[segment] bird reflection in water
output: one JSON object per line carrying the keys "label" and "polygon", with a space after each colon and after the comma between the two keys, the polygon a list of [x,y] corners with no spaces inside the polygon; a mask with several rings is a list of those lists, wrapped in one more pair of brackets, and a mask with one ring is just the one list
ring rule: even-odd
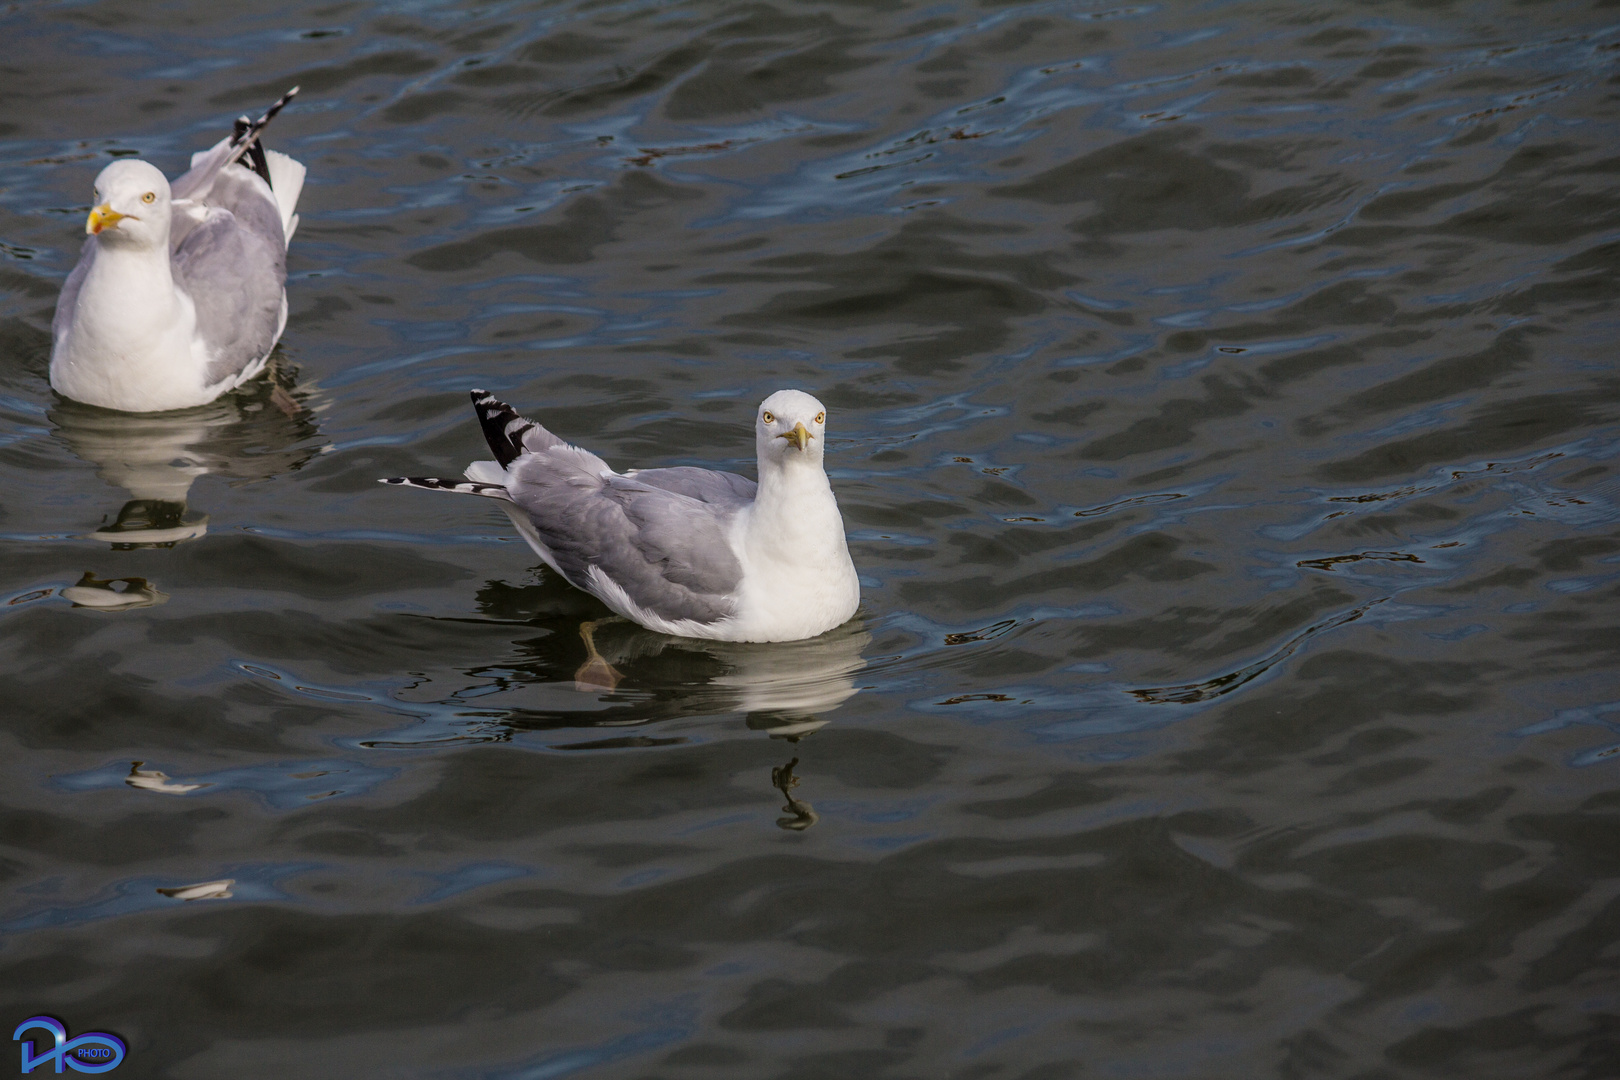
{"label": "bird reflection in water", "polygon": [[643,629],[626,619],[611,616],[579,623],[578,633],[586,655],[572,674],[576,689],[585,692],[612,692],[623,683],[626,692],[653,690],[661,698],[668,689],[677,689],[685,711],[734,711],[749,714],[749,726],[783,738],[793,731],[803,734],[825,723],[813,714],[835,709],[856,692],[854,675],[866,665],[861,652],[872,639],[858,621],[804,641],[757,644],[676,638]]}
{"label": "bird reflection in water", "polygon": [[194,480],[209,473],[236,483],[256,481],[298,469],[321,451],[314,413],[289,387],[291,377],[278,372],[204,406],[165,413],[143,414],[122,413],[60,399],[50,413],[55,436],[83,460],[94,466],[101,478],[130,495],[119,511],[86,537],[111,543],[116,550],[171,546],[206,534],[208,516],[191,511],[186,503]]}
{"label": "bird reflection in water", "polygon": [[141,577],[102,579],[87,570],[76,584],[61,589],[61,596],[77,607],[110,612],[160,605],[168,600],[169,596]]}
{"label": "bird reflection in water", "polygon": [[235,879],[222,879],[176,887],[157,887],[156,892],[167,897],[184,901],[189,901],[230,898],[234,895],[230,888],[235,884]]}
{"label": "bird reflection in water", "polygon": [[787,803],[781,808],[786,815],[777,819],[776,824],[783,829],[802,832],[817,823],[819,817],[808,802],[795,798],[790,791],[799,785],[800,779],[793,771],[800,759],[794,756],[787,764],[771,769],[771,782],[782,794]]}
{"label": "bird reflection in water", "polygon": [[[760,644],[687,639],[655,633],[619,617],[605,617],[576,624],[584,656],[568,648],[569,635],[562,633],[532,644],[554,664],[567,664],[576,690],[638,700],[636,713],[650,722],[671,716],[713,712],[740,712],[748,715],[748,726],[780,737],[805,734],[827,722],[816,714],[832,711],[857,692],[855,676],[866,664],[862,652],[872,638],[857,620],[811,640]],[[555,681],[553,672],[534,672],[540,677],[522,682]],[[507,680],[520,673],[510,668],[503,673]]]}
{"label": "bird reflection in water", "polygon": [[[579,632],[588,654],[574,675],[577,689],[614,690],[623,682],[628,690],[637,690],[636,679],[628,680],[607,657],[628,665],[634,660],[675,650],[700,654],[722,665],[700,685],[686,684],[694,700],[746,713],[746,726],[795,745],[830,722],[825,716],[857,692],[855,676],[867,663],[862,653],[872,636],[856,622],[821,637],[795,642],[756,644],[690,641],[653,634],[618,618],[583,623]],[[775,824],[788,831],[803,832],[820,821],[810,803],[792,795],[801,779],[795,772],[801,761],[796,755],[787,764],[771,768],[770,781],[786,801]],[[620,623],[630,632],[606,638],[605,646],[598,646],[598,636]]]}
{"label": "bird reflection in water", "polygon": [[126,785],[139,789],[169,795],[183,795],[212,785],[208,783],[186,783],[174,781],[163,771],[143,768],[144,762],[135,760],[125,780]]}
{"label": "bird reflection in water", "polygon": [[[460,742],[503,741],[521,733],[577,731],[583,728],[640,729],[685,718],[740,712],[748,729],[795,744],[831,721],[829,715],[859,691],[857,683],[872,636],[858,618],[817,638],[779,643],[738,643],[670,637],[610,615],[550,574],[543,572],[537,584],[519,587],[492,580],[479,592],[480,626],[502,623],[519,631],[511,640],[513,656],[495,664],[460,669],[459,676],[471,680],[447,695],[427,689],[438,677],[427,677],[412,689],[429,692],[397,699],[407,709],[419,702],[426,723],[364,740],[366,747],[399,748]],[[655,735],[615,734],[612,738],[546,741],[549,749],[582,752],[679,745],[689,738],[678,730]],[[817,820],[809,804],[785,792],[788,828],[806,829]],[[773,788],[797,784],[798,758],[771,773]]]}

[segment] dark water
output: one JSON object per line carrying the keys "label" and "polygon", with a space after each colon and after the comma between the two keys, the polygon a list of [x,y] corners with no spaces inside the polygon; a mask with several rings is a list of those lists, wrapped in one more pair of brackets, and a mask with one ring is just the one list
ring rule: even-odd
{"label": "dark water", "polygon": [[[1578,3],[245,3],[11,3],[0,96],[0,611],[0,1027],[44,1011],[130,1043],[122,1076],[627,1078],[1610,1077],[1620,1074],[1619,380],[1612,354],[1620,286],[1620,7]],[[751,409],[779,386],[812,389],[831,407],[833,473],[866,589],[857,623],[796,646],[714,646],[605,624],[595,640],[623,682],[580,689],[581,624],[606,610],[552,578],[487,504],[378,487],[388,474],[450,475],[483,453],[464,391],[484,385],[618,464],[752,463]],[[140,153],[167,170],[294,82],[304,89],[270,140],[309,165],[277,380],[195,412],[131,419],[58,401],[45,381],[53,296],[77,256],[92,176],[114,155]]]}

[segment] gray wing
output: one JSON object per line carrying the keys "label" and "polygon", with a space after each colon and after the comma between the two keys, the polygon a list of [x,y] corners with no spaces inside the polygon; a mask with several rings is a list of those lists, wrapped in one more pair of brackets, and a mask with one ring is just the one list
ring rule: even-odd
{"label": "gray wing", "polygon": [[[484,436],[499,465],[505,468],[525,454],[539,454],[561,447],[584,453],[549,431],[537,421],[524,416],[486,390],[474,389],[470,394]],[[739,475],[693,467],[675,467],[666,469],[630,470],[623,477],[725,509],[734,510],[753,502],[757,484]],[[611,471],[593,455],[593,461],[600,464],[602,470]]]}
{"label": "gray wing", "polygon": [[592,592],[590,569],[594,567],[622,589],[635,604],[665,619],[711,623],[732,614],[742,570],[728,542],[728,527],[739,506],[721,506],[631,477],[597,470],[597,457],[564,445],[521,457],[510,469],[509,496],[526,514],[559,569],[572,584]]}
{"label": "gray wing", "polygon": [[676,467],[664,469],[632,470],[624,475],[643,484],[686,496],[717,507],[735,510],[753,503],[757,489],[756,482],[736,474],[693,467]]}
{"label": "gray wing", "polygon": [[279,210],[268,188],[259,177],[238,165],[231,165],[213,179],[206,216],[188,231],[172,256],[175,280],[195,304],[198,334],[213,357],[205,377],[209,386],[243,373],[269,354],[281,332],[284,314],[285,247]]}

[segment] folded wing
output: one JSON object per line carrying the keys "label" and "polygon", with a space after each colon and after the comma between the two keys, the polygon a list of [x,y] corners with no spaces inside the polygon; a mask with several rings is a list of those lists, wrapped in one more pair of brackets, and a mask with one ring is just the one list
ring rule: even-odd
{"label": "folded wing", "polygon": [[732,615],[743,570],[730,545],[729,526],[739,506],[721,506],[597,468],[595,455],[564,446],[519,458],[508,470],[510,499],[524,512],[557,569],[573,584],[594,593],[617,608],[615,589],[632,605],[669,622],[711,623]]}
{"label": "folded wing", "polygon": [[468,469],[470,479],[394,478],[382,482],[502,499],[523,534],[551,567],[575,586],[592,593],[617,610],[645,623],[649,614],[679,633],[682,624],[711,624],[734,615],[743,570],[729,539],[736,515],[752,502],[756,484],[738,475],[687,467],[647,470],[620,476],[595,454],[572,445],[481,389],[471,393],[483,433],[497,461],[476,463]]}
{"label": "folded wing", "polygon": [[[272,349],[285,323],[285,295],[283,287],[285,252],[275,203],[257,197],[234,200],[236,208],[210,207],[172,256],[171,265],[176,283],[194,301],[197,334],[210,356],[204,384],[251,377]],[[234,176],[219,179],[216,188],[259,182],[256,176],[234,167]]]}

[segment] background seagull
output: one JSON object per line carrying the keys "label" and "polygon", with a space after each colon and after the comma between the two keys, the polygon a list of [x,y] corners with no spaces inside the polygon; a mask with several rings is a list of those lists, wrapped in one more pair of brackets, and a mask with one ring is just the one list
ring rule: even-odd
{"label": "background seagull", "polygon": [[306,168],[286,155],[260,147],[261,131],[297,92],[295,86],[256,121],[240,118],[232,136],[193,156],[190,170],[171,185],[157,168],[143,161],[124,159],[107,166],[97,178],[82,256],[62,289],[54,318],[50,381],[56,392],[81,402],[131,412],[152,412],[202,405],[261,372],[286,323],[285,252],[298,220],[295,210]]}
{"label": "background seagull", "polygon": [[471,394],[485,436],[497,460],[472,463],[464,481],[399,477],[381,482],[498,498],[524,538],[552,569],[620,614],[652,630],[685,637],[758,642],[796,640],[817,636],[849,620],[859,604],[859,583],[847,548],[842,519],[823,467],[826,408],[813,396],[797,390],[780,390],[762,402],[755,421],[759,483],[734,474],[691,467],[616,472],[594,454],[569,444],[485,392]]}

